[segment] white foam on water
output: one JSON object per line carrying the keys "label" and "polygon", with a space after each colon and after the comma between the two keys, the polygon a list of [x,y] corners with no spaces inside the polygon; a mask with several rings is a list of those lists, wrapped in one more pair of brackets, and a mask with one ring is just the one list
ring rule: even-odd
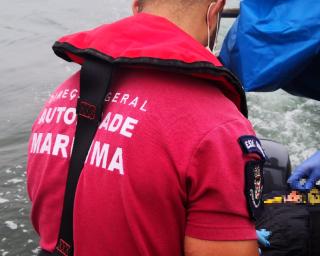
{"label": "white foam on water", "polygon": [[23,179],[15,178],[11,179],[6,182],[9,183],[15,184],[20,183],[24,181]]}
{"label": "white foam on water", "polygon": [[2,204],[8,202],[9,202],[9,200],[4,198],[1,198],[0,196],[0,204]]}
{"label": "white foam on water", "polygon": [[320,106],[319,102],[292,96],[282,91],[276,91],[278,92],[266,93],[248,93],[249,117],[260,137],[271,139],[279,142],[287,147],[289,151],[293,168],[312,155],[315,151],[320,149],[320,134],[319,129],[320,123],[319,118],[314,118],[320,115]]}
{"label": "white foam on water", "polygon": [[12,221],[7,221],[4,223],[8,226],[7,227],[13,230],[16,230],[18,227],[18,225]]}
{"label": "white foam on water", "polygon": [[2,256],[5,256],[9,254],[9,252],[7,251],[3,251],[2,254]]}
{"label": "white foam on water", "polygon": [[35,249],[31,251],[36,254],[39,253],[40,249],[38,248]]}

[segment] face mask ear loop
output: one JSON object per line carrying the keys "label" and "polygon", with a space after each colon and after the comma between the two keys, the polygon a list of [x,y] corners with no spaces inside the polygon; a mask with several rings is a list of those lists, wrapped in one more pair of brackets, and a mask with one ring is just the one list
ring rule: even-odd
{"label": "face mask ear loop", "polygon": [[207,47],[211,52],[210,45],[210,30],[209,19],[209,15],[211,8],[215,3],[216,2],[212,2],[209,7],[207,13],[207,38],[208,38],[207,43]]}
{"label": "face mask ear loop", "polygon": [[217,25],[215,37],[215,41],[214,43],[213,50],[214,54],[218,54],[217,53],[216,49],[218,41],[218,36],[220,28],[220,11],[217,16]]}

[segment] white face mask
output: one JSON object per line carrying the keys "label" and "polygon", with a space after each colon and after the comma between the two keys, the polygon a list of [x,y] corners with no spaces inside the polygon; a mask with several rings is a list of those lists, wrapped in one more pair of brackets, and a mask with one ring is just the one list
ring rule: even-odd
{"label": "white face mask", "polygon": [[217,4],[214,2],[212,2],[209,7],[207,13],[207,30],[208,42],[206,48],[212,53],[216,53],[216,48],[218,40],[218,36],[220,25],[220,13],[218,13],[217,20],[217,25],[214,39],[214,43],[212,47],[210,44],[211,44],[210,25],[209,27],[209,15],[211,8],[214,4]]}

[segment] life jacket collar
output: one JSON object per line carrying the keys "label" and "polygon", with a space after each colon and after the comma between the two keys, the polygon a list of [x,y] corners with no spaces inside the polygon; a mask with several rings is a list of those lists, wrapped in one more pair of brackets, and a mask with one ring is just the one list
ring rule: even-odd
{"label": "life jacket collar", "polygon": [[97,58],[103,61],[119,65],[129,65],[167,69],[215,81],[214,85],[219,87],[226,96],[233,101],[242,113],[247,116],[247,107],[244,91],[239,81],[230,71],[223,67],[219,60],[213,55],[201,44],[170,21],[162,17],[144,13],[141,13],[134,16],[126,18],[111,24],[106,24],[89,31],[86,31],[62,37],[54,44],[53,49],[56,54],[65,60],[75,62],[81,65],[86,58]]}

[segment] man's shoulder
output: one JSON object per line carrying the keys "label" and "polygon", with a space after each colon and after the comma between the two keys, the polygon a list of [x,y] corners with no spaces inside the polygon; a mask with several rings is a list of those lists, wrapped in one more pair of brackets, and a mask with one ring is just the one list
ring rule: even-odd
{"label": "man's shoulder", "polygon": [[231,120],[238,119],[246,123],[246,119],[240,112],[234,102],[229,99],[224,93],[223,89],[219,83],[213,81],[195,77],[188,75],[161,70],[149,69],[142,69],[129,69],[122,72],[120,77],[117,81],[116,87],[120,87],[123,90],[135,91],[137,95],[143,96],[144,98],[148,98],[149,112],[158,117],[159,121],[167,122],[177,124],[183,122],[186,128],[189,122],[191,127],[196,128],[199,126],[204,127],[211,127]]}
{"label": "man's shoulder", "polygon": [[146,85],[153,87],[148,89],[154,97],[148,102],[150,113],[158,120],[157,122],[161,127],[165,127],[166,132],[173,134],[176,139],[182,141],[187,140],[191,142],[196,143],[209,132],[217,128],[225,125],[230,126],[238,126],[239,134],[252,134],[252,129],[251,124],[242,114],[237,107],[223,92],[218,83],[208,80],[180,74],[173,74],[169,72],[159,72],[156,76],[149,72]]}

